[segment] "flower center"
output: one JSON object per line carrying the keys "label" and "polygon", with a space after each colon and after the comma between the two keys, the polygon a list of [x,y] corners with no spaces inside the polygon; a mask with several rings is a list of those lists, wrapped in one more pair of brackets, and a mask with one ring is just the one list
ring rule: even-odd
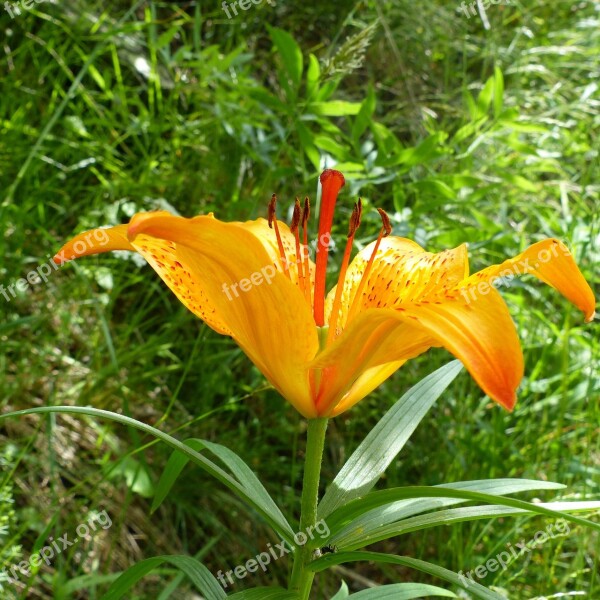
{"label": "flower center", "polygon": [[[358,200],[354,207],[350,221],[347,239],[328,325],[325,329],[326,278],[329,249],[332,239],[331,233],[336,202],[339,192],[346,182],[340,171],[328,169],[321,174],[322,195],[319,219],[314,289],[314,297],[312,297],[312,286],[308,247],[308,222],[310,215],[310,202],[306,197],[303,206],[297,197],[295,201],[290,231],[294,235],[298,278],[298,285],[309,306],[313,306],[315,325],[320,328],[322,344],[329,344],[339,335],[338,324],[341,311],[345,280],[352,252],[355,234],[361,222],[362,210],[362,199]],[[382,209],[377,209],[382,219],[382,227],[370,257],[360,279],[346,318],[347,323],[360,307],[362,294],[370,273],[382,239],[391,233],[391,228],[388,216]],[[268,215],[269,226],[274,229],[285,275],[291,280],[288,262],[276,218],[276,197],[274,193],[269,204]],[[302,241],[300,237],[300,228],[302,228]]]}

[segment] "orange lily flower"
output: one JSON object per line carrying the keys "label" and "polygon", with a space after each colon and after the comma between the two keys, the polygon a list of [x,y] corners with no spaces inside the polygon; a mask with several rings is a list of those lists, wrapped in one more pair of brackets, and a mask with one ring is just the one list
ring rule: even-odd
{"label": "orange lily flower", "polygon": [[355,204],[337,285],[326,294],[326,271],[335,204],[345,179],[339,171],[325,170],[321,176],[322,192],[316,264],[309,258],[307,229],[310,205],[296,200],[291,228],[275,219],[275,195],[269,207],[269,219],[226,223],[215,219],[212,214],[186,219],[164,211],[135,214],[129,224],[83,233],[70,240],[54,258],[56,263],[111,250],[131,250],[141,254],[185,306],[218,333],[231,336],[282,396],[307,418],[339,415],[362,399],[406,362],[432,347],[443,347],[460,359],[484,392],[504,407],[512,410],[524,369],[522,353],[513,321],[495,285],[499,279],[529,272],[557,290],[584,313],[587,322],[594,318],[595,297],[565,245],[553,238],[536,243],[517,256],[470,276],[466,244],[438,253],[427,252],[413,241],[389,235],[392,227],[382,210],[383,225],[378,238],[350,261],[354,235],[360,223],[361,203]]}

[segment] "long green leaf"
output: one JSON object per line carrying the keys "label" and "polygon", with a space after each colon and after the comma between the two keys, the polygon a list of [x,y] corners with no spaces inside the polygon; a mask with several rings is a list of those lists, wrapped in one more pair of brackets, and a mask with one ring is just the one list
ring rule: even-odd
{"label": "long green leaf", "polygon": [[352,138],[355,144],[358,144],[363,133],[370,125],[376,106],[376,96],[373,86],[370,85],[368,89],[367,94],[361,105],[359,112],[357,115],[352,127]]}
{"label": "long green leaf", "polygon": [[402,583],[398,584],[392,584],[370,589],[364,590],[349,596],[349,598],[357,600],[409,600],[431,596],[446,597],[457,597],[453,592],[431,585],[415,583]]}
{"label": "long green leaf", "polygon": [[[229,449],[219,444],[199,439],[188,439],[182,443],[197,451],[205,449],[211,452],[216,456],[227,466],[231,473],[243,487],[249,495],[276,519],[284,527],[289,528],[289,532],[293,533],[284,516],[255,474],[239,456]],[[152,506],[152,512],[160,505],[171,489],[181,471],[190,460],[190,458],[176,450],[171,456],[156,487],[155,495]]]}
{"label": "long green leaf", "polygon": [[126,570],[110,587],[107,593],[103,595],[101,600],[118,600],[128,593],[138,581],[164,563],[169,563],[187,575],[199,592],[203,594],[206,600],[222,600],[227,597],[222,587],[206,567],[195,559],[188,556],[160,556],[141,561]]}
{"label": "long green leaf", "polygon": [[[373,528],[373,523],[379,526],[421,513],[472,500],[482,501],[483,497],[477,494],[487,494],[495,496],[494,503],[498,503],[496,497],[528,491],[535,491],[565,489],[564,485],[545,481],[510,479],[499,479],[495,480],[478,480],[446,484],[430,487],[416,487],[394,488],[374,492],[353,501],[335,511],[326,520],[332,535],[328,542],[335,543],[338,538],[342,539],[349,528],[369,530]],[[417,497],[418,489],[427,490],[426,495]]]}
{"label": "long green leaf", "polygon": [[[560,502],[544,504],[523,503],[528,508],[512,508],[505,505],[491,505],[441,510],[436,512],[409,518],[390,524],[375,528],[365,532],[358,528],[347,535],[344,539],[337,542],[339,546],[345,550],[355,550],[374,543],[400,535],[437,526],[488,518],[494,518],[533,514],[551,515],[556,518],[562,519],[600,530],[600,525],[588,520],[579,518],[561,511],[584,511],[600,509],[600,502]],[[495,497],[496,501],[501,501],[500,497]]]}
{"label": "long green leaf", "polygon": [[242,485],[217,465],[185,444],[166,433],[132,418],[109,411],[89,407],[69,406],[49,406],[15,411],[0,415],[0,420],[11,417],[43,413],[49,413],[82,414],[88,416],[109,419],[145,432],[163,441],[174,449],[178,450],[228,488],[256,510],[275,531],[287,542],[294,546],[293,531],[287,521],[281,522],[263,506],[255,501]]}
{"label": "long green leaf", "polygon": [[408,557],[372,552],[363,551],[361,552],[340,552],[326,555],[309,564],[309,568],[317,573],[326,570],[333,566],[349,562],[367,561],[405,566],[437,577],[463,588],[468,589],[470,594],[482,600],[506,600],[505,598],[476,582],[462,578],[457,574],[445,568],[420,560]]}
{"label": "long green leaf", "polygon": [[402,396],[383,417],[371,431],[344,465],[325,494],[319,506],[319,518],[325,518],[337,508],[366,493],[370,490],[404,446],[422,419],[437,399],[463,368],[459,361],[453,361],[426,377]]}

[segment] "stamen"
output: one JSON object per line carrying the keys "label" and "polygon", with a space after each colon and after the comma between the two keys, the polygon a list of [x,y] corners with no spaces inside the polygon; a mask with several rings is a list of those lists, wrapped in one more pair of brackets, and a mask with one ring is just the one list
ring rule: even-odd
{"label": "stamen", "polygon": [[375,257],[379,249],[380,245],[382,239],[390,234],[392,230],[391,224],[388,216],[383,209],[377,209],[382,220],[382,227],[377,239],[372,253],[366,266],[348,314],[346,323],[349,323],[359,307],[363,291],[369,277]]}
{"label": "stamen", "polygon": [[278,245],[281,260],[283,265],[283,269],[288,278],[291,279],[289,272],[288,262],[285,253],[285,251],[280,234],[277,222],[276,213],[276,206],[277,198],[275,194],[273,194],[268,206],[268,223],[270,228],[274,228]]}
{"label": "stamen", "polygon": [[311,295],[312,287],[309,259],[308,236],[308,222],[310,215],[310,202],[308,196],[304,199],[304,205],[301,218],[303,231],[303,242],[302,255],[306,285],[305,290],[305,296],[309,305],[312,306],[312,299]]}
{"label": "stamen", "polygon": [[327,169],[319,176],[322,188],[317,248],[314,303],[314,316],[316,325],[320,327],[324,325],[324,305],[326,286],[326,275],[329,247],[331,240],[331,231],[335,206],[340,189],[344,186],[345,182],[344,176],[338,171]]}
{"label": "stamen", "polygon": [[299,286],[303,294],[306,296],[305,289],[305,279],[302,259],[300,251],[299,224],[301,220],[301,214],[302,210],[299,198],[296,197],[294,207],[292,221],[290,228],[295,237],[296,257],[296,262],[298,273]]}
{"label": "stamen", "polygon": [[377,208],[377,210],[382,220],[382,224],[384,231],[385,229],[385,233],[384,237],[386,237],[390,235],[392,231],[392,228],[389,217],[386,212],[382,209],[381,208]]}
{"label": "stamen", "polygon": [[362,208],[362,201],[359,197],[358,203],[355,204],[350,220],[349,229],[345,251],[338,279],[335,296],[331,311],[327,344],[328,344],[338,336],[337,325],[341,305],[341,301],[345,280],[347,270],[349,263],[354,241],[355,234],[361,222]]}

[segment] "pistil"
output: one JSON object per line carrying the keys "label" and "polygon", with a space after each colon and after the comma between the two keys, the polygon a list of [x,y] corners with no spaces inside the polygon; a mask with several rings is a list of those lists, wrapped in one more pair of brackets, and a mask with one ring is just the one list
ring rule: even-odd
{"label": "pistil", "polygon": [[320,179],[322,190],[317,247],[314,301],[314,316],[316,325],[320,327],[324,325],[324,308],[326,288],[326,276],[329,246],[331,242],[331,232],[335,206],[340,189],[344,186],[345,182],[344,176],[338,171],[327,169],[321,174]]}

